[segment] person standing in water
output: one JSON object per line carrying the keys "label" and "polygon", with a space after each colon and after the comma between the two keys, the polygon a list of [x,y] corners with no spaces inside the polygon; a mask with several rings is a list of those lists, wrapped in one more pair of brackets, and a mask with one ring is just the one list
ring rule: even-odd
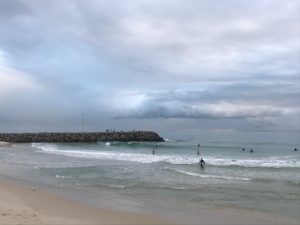
{"label": "person standing in water", "polygon": [[200,154],[200,144],[198,144],[197,155],[198,157]]}
{"label": "person standing in water", "polygon": [[155,150],[157,149],[157,145],[155,143],[153,150],[152,149],[152,154],[155,155]]}
{"label": "person standing in water", "polygon": [[199,162],[201,168],[204,169],[205,162],[202,157]]}

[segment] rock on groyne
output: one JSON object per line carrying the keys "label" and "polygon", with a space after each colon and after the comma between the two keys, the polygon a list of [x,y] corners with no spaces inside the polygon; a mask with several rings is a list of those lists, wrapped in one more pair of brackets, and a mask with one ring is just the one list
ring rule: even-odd
{"label": "rock on groyne", "polygon": [[102,142],[111,141],[127,142],[132,141],[141,142],[145,141],[154,142],[160,142],[165,140],[160,137],[157,133],[149,131],[134,131],[132,132],[93,132],[71,133],[12,133],[0,133],[0,141],[8,142],[21,143],[46,142],[66,143],[77,142],[91,142],[104,141]]}

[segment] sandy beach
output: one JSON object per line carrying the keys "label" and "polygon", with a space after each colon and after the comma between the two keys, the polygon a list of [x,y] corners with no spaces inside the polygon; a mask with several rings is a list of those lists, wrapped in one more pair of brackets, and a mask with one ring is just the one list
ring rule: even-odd
{"label": "sandy beach", "polygon": [[[121,212],[97,208],[65,198],[43,189],[31,187],[10,181],[4,180],[0,180],[0,224],[183,224],[183,221],[176,220],[174,221],[161,219],[159,215],[146,215],[138,213]],[[297,224],[296,220],[293,222],[276,216],[254,211],[238,210],[219,208],[212,209],[204,208],[199,211],[199,220],[195,221],[186,220],[186,224],[275,224]]]}
{"label": "sandy beach", "polygon": [[25,186],[8,181],[0,181],[0,224],[173,224],[169,221],[163,220],[153,216],[139,214],[119,212],[95,208],[67,199],[62,198],[48,191]]}
{"label": "sandy beach", "polygon": [[193,225],[300,225],[300,12],[300,0],[164,0],[0,0],[0,97],[0,225]]}
{"label": "sandy beach", "polygon": [[[127,198],[121,195],[105,196],[104,190],[98,189],[96,193],[85,192],[88,190],[80,188],[76,190],[68,189],[74,186],[62,186],[54,182],[52,187],[45,184],[40,174],[40,170],[34,167],[30,168],[14,164],[18,162],[23,164],[28,159],[36,161],[41,159],[34,159],[36,153],[32,154],[30,149],[23,145],[13,147],[6,143],[1,143],[0,150],[1,155],[0,188],[0,224],[91,224],[208,224],[212,225],[233,224],[239,225],[242,224],[263,224],[267,225],[280,224],[299,224],[298,219],[288,217],[283,215],[251,208],[247,209],[230,207],[212,206],[204,203],[191,205],[193,202],[186,204],[179,200],[164,198],[165,199],[157,198],[156,194],[146,198],[144,195],[140,196],[133,195],[132,199],[138,203],[141,203],[142,208],[137,207],[130,210],[130,204],[126,206],[126,202],[121,202]],[[23,158],[19,162],[16,157],[22,157],[23,153],[31,153],[29,157]],[[91,202],[90,196],[103,204],[96,205]],[[33,175],[35,182],[31,182]],[[81,198],[74,198],[74,194]],[[62,179],[55,177],[56,181]],[[8,157],[13,157],[13,161]],[[143,198],[148,199],[143,202]],[[49,155],[43,155],[43,158]],[[199,191],[199,194],[205,194]],[[65,195],[71,192],[71,195]],[[114,193],[113,189],[109,189]]]}

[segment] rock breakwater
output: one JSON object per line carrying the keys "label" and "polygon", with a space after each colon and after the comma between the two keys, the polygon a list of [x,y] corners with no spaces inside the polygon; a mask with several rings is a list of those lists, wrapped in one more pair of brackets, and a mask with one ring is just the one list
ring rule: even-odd
{"label": "rock breakwater", "polygon": [[95,142],[99,141],[105,142],[109,141],[128,142],[130,141],[141,142],[147,141],[152,142],[161,142],[165,140],[155,132],[147,131],[133,131],[131,132],[92,132],[70,133],[37,133],[0,133],[0,141],[6,142],[21,143],[46,142],[66,143],[77,142]]}

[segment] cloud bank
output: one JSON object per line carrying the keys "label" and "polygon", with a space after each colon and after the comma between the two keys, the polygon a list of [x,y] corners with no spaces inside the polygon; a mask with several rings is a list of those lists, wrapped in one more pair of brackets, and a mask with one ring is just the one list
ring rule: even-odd
{"label": "cloud bank", "polygon": [[168,129],[171,121],[181,127],[191,127],[191,121],[200,121],[199,128],[217,128],[237,129],[272,130],[299,130],[300,104],[300,93],[299,89],[300,77],[300,3],[296,0],[255,0],[247,2],[240,0],[179,0],[167,1],[151,0],[112,1],[96,0],[60,1],[46,0],[42,2],[37,0],[0,0],[0,119],[3,129],[10,131],[27,130],[76,130],[79,125],[80,116],[83,111],[87,114],[90,129],[105,129],[112,124],[117,127],[130,127],[139,126],[142,130],[151,127],[155,118],[161,122],[153,129]]}

